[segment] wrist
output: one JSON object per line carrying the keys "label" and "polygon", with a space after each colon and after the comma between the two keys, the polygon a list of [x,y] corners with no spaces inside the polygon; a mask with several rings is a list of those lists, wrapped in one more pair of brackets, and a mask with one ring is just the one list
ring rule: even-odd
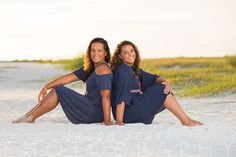
{"label": "wrist", "polygon": [[168,82],[164,81],[160,84],[162,84],[166,85],[167,83]]}
{"label": "wrist", "polygon": [[104,121],[107,122],[111,122],[111,118],[104,118]]}
{"label": "wrist", "polygon": [[165,85],[167,84],[170,84],[170,82],[166,80],[161,83]]}
{"label": "wrist", "polygon": [[123,122],[123,119],[117,119],[116,122]]}

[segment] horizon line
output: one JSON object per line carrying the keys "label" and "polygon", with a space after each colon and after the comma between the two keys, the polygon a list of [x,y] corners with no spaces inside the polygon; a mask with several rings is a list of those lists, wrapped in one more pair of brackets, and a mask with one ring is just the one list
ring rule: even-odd
{"label": "horizon line", "polygon": [[[66,58],[62,59],[62,58],[55,59],[51,58],[44,59],[40,58],[42,59],[20,59],[4,60],[0,60],[0,62],[30,62],[45,61],[53,61],[68,60],[72,60],[76,58],[76,57],[72,58]],[[143,59],[166,59],[171,58],[169,59],[174,58],[219,58],[232,57],[236,56],[236,55],[225,55],[223,56],[193,56],[195,57],[191,56],[186,56],[170,57],[153,57],[155,58],[151,57],[140,57]]]}

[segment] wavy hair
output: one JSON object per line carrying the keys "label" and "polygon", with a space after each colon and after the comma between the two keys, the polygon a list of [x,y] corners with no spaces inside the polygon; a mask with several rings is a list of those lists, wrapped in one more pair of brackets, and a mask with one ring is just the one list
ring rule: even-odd
{"label": "wavy hair", "polygon": [[85,73],[86,76],[89,76],[94,70],[95,69],[94,64],[91,58],[91,54],[90,53],[92,44],[96,42],[103,44],[104,50],[105,50],[107,54],[106,53],[105,59],[106,63],[109,63],[110,61],[110,49],[106,40],[102,38],[96,37],[98,38],[93,38],[95,39],[91,40],[86,52],[84,59],[83,69]]}
{"label": "wavy hair", "polygon": [[113,72],[114,73],[118,65],[122,63],[122,59],[118,56],[121,54],[121,50],[123,46],[127,45],[131,45],[134,49],[136,55],[135,60],[132,66],[131,66],[133,70],[134,71],[136,76],[139,76],[140,74],[139,66],[140,62],[140,58],[139,51],[136,45],[130,41],[125,40],[125,41],[120,42],[117,46],[115,50],[114,54],[111,61],[111,68]]}

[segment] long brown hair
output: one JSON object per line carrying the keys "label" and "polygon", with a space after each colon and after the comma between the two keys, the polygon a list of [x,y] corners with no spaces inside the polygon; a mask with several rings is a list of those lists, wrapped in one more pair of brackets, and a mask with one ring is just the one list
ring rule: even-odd
{"label": "long brown hair", "polygon": [[106,53],[105,59],[106,63],[109,63],[110,61],[110,50],[108,44],[106,40],[102,38],[97,38],[99,37],[95,38],[92,40],[91,41],[87,49],[84,59],[83,69],[87,77],[88,76],[94,71],[94,68],[95,70],[94,64],[91,58],[91,54],[90,53],[92,44],[96,42],[103,44],[103,46],[107,54]]}
{"label": "long brown hair", "polygon": [[126,41],[126,40],[118,44],[116,48],[113,56],[111,62],[111,68],[114,73],[118,65],[122,63],[122,59],[118,56],[121,54],[121,48],[126,45],[130,45],[134,48],[136,56],[135,60],[132,66],[131,66],[136,75],[139,76],[140,71],[139,70],[140,58],[139,51],[136,45],[130,41]]}

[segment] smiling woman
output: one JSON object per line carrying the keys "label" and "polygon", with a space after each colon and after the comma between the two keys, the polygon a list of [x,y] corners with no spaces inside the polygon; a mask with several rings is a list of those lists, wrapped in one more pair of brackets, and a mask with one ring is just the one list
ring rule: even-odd
{"label": "smiling woman", "polygon": [[[94,38],[90,43],[88,47],[85,59],[84,66],[67,75],[64,75],[46,84],[42,89],[39,94],[38,100],[38,104],[32,109],[22,117],[12,122],[15,123],[32,123],[40,116],[50,111],[56,107],[60,103],[65,114],[70,121],[75,124],[84,123],[97,123],[104,122],[105,125],[111,125],[110,108],[110,98],[112,78],[112,73],[107,63],[110,61],[110,51],[108,46],[107,41],[101,38]],[[86,83],[86,95],[82,95],[73,90],[63,86],[69,83],[73,82],[79,80],[81,80]],[[51,92],[47,93],[48,89]]]}
{"label": "smiling woman", "polygon": [[182,124],[188,126],[203,125],[202,123],[192,119],[186,114],[176,99],[172,92],[172,88],[170,83],[164,78],[155,74],[151,74],[140,69],[139,66],[140,61],[138,49],[136,45],[129,41],[123,41],[118,44],[116,50],[112,59],[111,66],[114,74],[114,78],[112,86],[112,110],[114,119],[116,119],[118,125],[123,125],[125,121],[125,123],[138,123],[151,124],[156,114],[162,111],[166,108],[176,116],[180,120]]}

